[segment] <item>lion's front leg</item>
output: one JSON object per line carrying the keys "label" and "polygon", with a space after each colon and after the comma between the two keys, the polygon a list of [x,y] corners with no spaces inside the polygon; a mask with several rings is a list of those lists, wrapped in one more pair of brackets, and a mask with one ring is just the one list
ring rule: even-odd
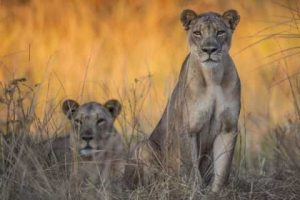
{"label": "lion's front leg", "polygon": [[229,176],[232,159],[234,151],[234,149],[236,141],[236,135],[237,137],[236,131],[229,131],[231,132],[222,131],[216,138],[214,142],[213,148],[214,164],[214,180],[212,184],[212,192],[219,192],[222,188],[226,182]]}
{"label": "lion's front leg", "polygon": [[192,134],[190,137],[191,141],[191,149],[192,167],[192,176],[193,180],[196,185],[201,185],[202,183],[202,178],[199,169],[200,151],[198,144],[197,136],[196,134]]}

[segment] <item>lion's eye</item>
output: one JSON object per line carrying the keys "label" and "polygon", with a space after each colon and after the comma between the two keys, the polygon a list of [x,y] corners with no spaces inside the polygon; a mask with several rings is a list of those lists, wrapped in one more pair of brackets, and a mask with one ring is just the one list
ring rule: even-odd
{"label": "lion's eye", "polygon": [[193,34],[197,36],[201,36],[202,35],[200,31],[194,31]]}
{"label": "lion's eye", "polygon": [[217,36],[223,36],[227,33],[224,31],[218,31],[217,34]]}
{"label": "lion's eye", "polygon": [[79,119],[75,119],[74,121],[75,125],[80,126],[82,125],[82,121]]}
{"label": "lion's eye", "polygon": [[101,118],[97,120],[97,125],[99,126],[105,123],[105,119]]}

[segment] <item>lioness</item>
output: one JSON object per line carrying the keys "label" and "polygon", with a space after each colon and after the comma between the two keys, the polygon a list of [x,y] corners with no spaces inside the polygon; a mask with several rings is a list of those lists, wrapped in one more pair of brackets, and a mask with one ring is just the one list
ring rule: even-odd
{"label": "lioness", "polygon": [[80,105],[75,100],[65,100],[62,105],[62,110],[71,122],[72,126],[72,130],[70,134],[64,137],[57,139],[52,142],[52,148],[55,154],[63,159],[59,159],[59,161],[64,161],[64,157],[67,162],[79,160],[76,173],[81,181],[96,184],[101,180],[102,185],[103,181],[111,177],[115,178],[123,176],[125,155],[126,152],[123,138],[117,131],[113,125],[116,118],[119,114],[121,110],[121,104],[116,100],[109,100],[103,105],[96,102],[90,102]]}
{"label": "lioness", "polygon": [[[240,95],[241,91],[240,80],[234,64],[228,52],[230,48],[232,35],[240,19],[238,12],[234,10],[229,10],[221,15],[217,13],[211,12],[199,14],[191,10],[184,10],[181,15],[181,21],[187,33],[188,41],[190,52],[183,63],[177,84],[173,92],[161,119],[156,127],[153,131],[146,145],[139,144],[134,153],[133,161],[139,165],[136,169],[130,164],[126,169],[126,174],[137,175],[131,180],[136,181],[137,177],[145,180],[145,173],[143,164],[156,163],[156,166],[175,172],[193,176],[194,180],[209,184],[212,173],[213,177],[211,191],[215,193],[221,190],[228,178],[237,136],[237,127],[240,110]],[[147,152],[144,157],[143,151]]]}

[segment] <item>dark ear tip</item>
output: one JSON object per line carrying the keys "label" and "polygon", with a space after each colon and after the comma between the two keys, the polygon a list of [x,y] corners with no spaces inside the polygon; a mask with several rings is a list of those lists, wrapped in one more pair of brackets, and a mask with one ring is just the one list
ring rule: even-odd
{"label": "dark ear tip", "polygon": [[108,107],[109,105],[113,105],[116,106],[121,107],[121,103],[116,99],[112,99],[107,102]]}
{"label": "dark ear tip", "polygon": [[181,13],[181,17],[183,17],[188,13],[193,13],[194,11],[190,9],[184,9]]}
{"label": "dark ear tip", "polygon": [[120,104],[120,102],[116,99],[112,99],[108,101],[112,103]]}
{"label": "dark ear tip", "polygon": [[182,12],[182,14],[190,13],[194,13],[196,12],[190,9],[184,9]]}
{"label": "dark ear tip", "polygon": [[197,15],[194,11],[189,9],[184,9],[186,10],[183,10],[181,14],[180,19],[182,23],[185,28],[185,30],[188,30],[189,29],[189,25],[192,20],[197,17]]}
{"label": "dark ear tip", "polygon": [[238,11],[234,9],[230,9],[226,12],[231,12],[237,14],[238,14]]}
{"label": "dark ear tip", "polygon": [[223,18],[229,25],[232,30],[236,30],[235,29],[238,24],[240,20],[240,16],[237,10],[231,9],[226,11],[223,14]]}
{"label": "dark ear tip", "polygon": [[67,99],[63,101],[62,106],[66,106],[67,105],[69,101],[74,101],[70,99]]}
{"label": "dark ear tip", "polygon": [[105,104],[105,107],[111,112],[114,117],[115,117],[120,114],[121,110],[122,110],[122,106],[120,102],[119,101],[115,99],[110,99],[112,100],[108,100]]}
{"label": "dark ear tip", "polygon": [[67,100],[63,101],[62,106],[62,108],[64,108],[68,107],[73,104],[77,102],[71,99],[65,99]]}
{"label": "dark ear tip", "polygon": [[73,109],[77,109],[79,106],[79,105],[76,101],[71,99],[69,99],[65,100],[62,104],[62,109],[65,114],[68,114],[69,111]]}
{"label": "dark ear tip", "polygon": [[188,17],[195,17],[198,15],[195,13],[196,12],[190,9],[184,9],[181,13],[180,18],[182,21],[188,19]]}
{"label": "dark ear tip", "polygon": [[233,9],[232,9],[225,11],[223,15],[224,16],[228,16],[229,15],[233,16],[237,18],[240,18],[240,16],[237,10]]}

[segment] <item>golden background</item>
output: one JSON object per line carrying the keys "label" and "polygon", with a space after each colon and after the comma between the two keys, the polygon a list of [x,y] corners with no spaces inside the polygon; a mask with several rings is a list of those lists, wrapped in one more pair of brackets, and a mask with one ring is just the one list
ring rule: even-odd
{"label": "golden background", "polygon": [[[223,12],[232,8],[239,11],[241,18],[240,23],[235,31],[231,50],[231,54],[236,64],[242,83],[242,94],[243,109],[241,114],[240,127],[246,127],[248,132],[253,133],[254,138],[266,133],[271,125],[283,123],[287,116],[294,116],[297,105],[298,85],[297,74],[300,66],[298,53],[300,44],[299,35],[299,16],[292,9],[297,9],[300,5],[299,1],[221,0],[147,0],[128,0],[124,1],[102,0],[53,0],[49,1],[35,0],[7,0],[0,3],[0,78],[3,83],[14,78],[26,77],[32,84],[39,83],[39,90],[37,112],[42,119],[49,105],[58,108],[63,99],[72,98],[81,102],[93,100],[104,102],[110,98],[118,98],[123,102],[125,116],[138,121],[143,130],[149,133],[158,121],[176,81],[182,63],[188,52],[185,32],[180,22],[179,17],[182,10],[188,8],[195,10],[199,13],[210,11]],[[59,109],[55,109],[55,113],[61,113]],[[134,117],[129,115],[134,112]]]}

